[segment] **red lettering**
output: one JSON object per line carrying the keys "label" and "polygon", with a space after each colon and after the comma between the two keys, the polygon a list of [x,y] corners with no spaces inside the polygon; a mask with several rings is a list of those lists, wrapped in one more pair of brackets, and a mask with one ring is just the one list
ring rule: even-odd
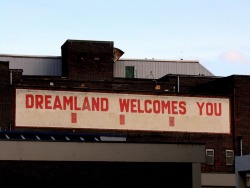
{"label": "red lettering", "polygon": [[63,110],[66,110],[68,105],[70,108],[70,110],[73,110],[73,97],[71,96],[67,98],[66,96],[63,96]]}
{"label": "red lettering", "polygon": [[49,95],[45,95],[45,109],[52,109],[51,102],[51,97],[53,96]]}
{"label": "red lettering", "polygon": [[[78,103],[78,97],[76,96],[62,96],[44,95],[38,95],[26,94],[25,97],[26,102],[25,103],[26,108],[47,109],[52,109],[57,110],[55,109],[64,110],[78,110],[99,111],[108,111],[109,109],[109,103],[108,98],[98,98],[92,97],[90,101],[88,97],[84,97],[82,103]],[[121,99],[120,104],[120,108],[123,109],[128,108],[126,109],[128,112],[129,108],[129,103],[127,106],[126,101],[126,100],[122,101]],[[134,103],[134,104],[135,106],[133,107],[135,111],[136,109],[136,103]],[[125,105],[123,105],[123,102],[125,102]]]}
{"label": "red lettering", "polygon": [[41,95],[36,95],[35,98],[35,102],[36,104],[35,105],[36,109],[40,109],[38,108],[43,109],[43,105],[42,107],[43,101],[43,96]]}
{"label": "red lettering", "polygon": [[158,113],[167,114],[179,114],[183,115],[186,114],[186,102],[184,101],[172,101],[156,100],[152,100],[148,99],[146,100],[142,103],[140,99],[119,99],[120,109],[121,112],[141,113],[151,113],[160,114]]}
{"label": "red lettering", "polygon": [[119,99],[120,109],[121,112],[125,112],[123,111],[128,112],[129,110],[129,104],[130,100],[128,99]]}
{"label": "red lettering", "polygon": [[214,109],[215,113],[216,116],[221,116],[222,114],[222,108],[221,103],[218,103],[219,107],[218,108],[216,102],[214,105],[215,111]]}
{"label": "red lettering", "polygon": [[177,101],[173,101],[171,102],[172,110],[172,114],[178,114],[178,112],[177,108],[178,102]]}
{"label": "red lettering", "polygon": [[125,125],[125,115],[123,114],[121,115],[120,116],[120,125]]}
{"label": "red lettering", "polygon": [[77,123],[77,113],[71,113],[71,123]]}
{"label": "red lettering", "polygon": [[83,101],[82,110],[86,110],[91,111],[89,102],[88,97],[85,97]]}
{"label": "red lettering", "polygon": [[173,117],[169,117],[169,125],[171,126],[175,126],[175,118]]}
{"label": "red lettering", "polygon": [[[145,111],[147,113],[151,113],[152,111],[152,106],[151,108],[152,102],[151,100],[146,100],[144,101]],[[149,108],[149,106],[150,106],[150,107]]]}
{"label": "red lettering", "polygon": [[108,111],[109,109],[109,105],[108,98],[101,98],[101,111]]}
{"label": "red lettering", "polygon": [[31,94],[26,94],[26,108],[33,108],[34,106],[34,96]]}
{"label": "red lettering", "polygon": [[199,102],[196,102],[198,106],[199,110],[199,114],[202,115],[202,109],[204,105],[204,101],[201,105]]}
{"label": "red lettering", "polygon": [[145,110],[141,109],[141,104],[139,99],[138,101],[138,113],[144,113],[144,111]]}
{"label": "red lettering", "polygon": [[204,103],[204,102],[200,104],[201,103],[197,102],[198,107],[199,107],[200,114],[201,116],[203,112],[203,108],[205,105],[205,114],[208,116],[213,116],[213,115],[217,116],[221,116],[222,112],[222,108],[221,103],[211,103],[213,102]]}
{"label": "red lettering", "polygon": [[82,108],[78,107],[77,98],[78,97],[74,96],[74,110],[82,110],[80,109]]}
{"label": "red lettering", "polygon": [[164,114],[167,108],[167,114],[170,114],[170,101],[165,102],[167,101],[161,101],[162,109],[162,113]]}
{"label": "red lettering", "polygon": [[56,96],[54,100],[53,110],[54,109],[58,109],[62,110],[62,106],[59,96]]}
{"label": "red lettering", "polygon": [[180,108],[179,112],[181,115],[185,115],[186,113],[186,102],[184,101],[180,101],[179,104],[179,108]]}
{"label": "red lettering", "polygon": [[99,98],[96,98],[92,97],[92,111],[99,111]]}
{"label": "red lettering", "polygon": [[212,116],[213,114],[213,104],[211,103],[207,103],[206,106],[206,113],[208,116]]}
{"label": "red lettering", "polygon": [[137,100],[136,99],[132,99],[130,100],[131,104],[131,111],[132,113],[136,113],[137,111],[136,106],[137,108],[136,104]]}
{"label": "red lettering", "polygon": [[161,110],[160,105],[160,101],[158,100],[154,100],[153,103],[153,112],[157,114],[160,113],[160,108]]}

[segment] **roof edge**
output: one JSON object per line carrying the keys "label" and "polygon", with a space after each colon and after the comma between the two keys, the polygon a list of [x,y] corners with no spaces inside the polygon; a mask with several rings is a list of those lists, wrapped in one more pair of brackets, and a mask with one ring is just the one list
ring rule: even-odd
{"label": "roof edge", "polygon": [[0,54],[0,57],[8,57],[23,58],[53,58],[58,59],[60,58],[61,60],[61,56],[44,55],[27,55],[13,54]]}
{"label": "roof edge", "polygon": [[184,62],[182,63],[188,63],[186,62],[191,63],[199,63],[199,60],[176,60],[172,59],[174,60],[166,59],[153,59],[155,58],[150,59],[144,58],[146,59],[128,58],[121,58],[117,61],[150,61],[148,62],[153,61],[168,62],[176,62],[180,63]]}

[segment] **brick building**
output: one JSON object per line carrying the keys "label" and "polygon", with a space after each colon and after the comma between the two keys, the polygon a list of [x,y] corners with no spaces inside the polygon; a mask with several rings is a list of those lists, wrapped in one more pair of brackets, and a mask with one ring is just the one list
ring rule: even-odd
{"label": "brick building", "polygon": [[[206,163],[201,164],[202,178],[202,186],[207,187],[235,187],[234,172],[234,155],[244,155],[250,153],[250,137],[248,133],[249,127],[250,85],[249,87],[250,80],[249,76],[241,75],[234,75],[226,77],[218,77],[211,75],[207,76],[201,75],[168,74],[159,78],[146,79],[140,78],[128,78],[114,77],[114,49],[113,42],[68,40],[62,46],[62,75],[52,76],[30,75],[23,75],[23,69],[11,69],[8,61],[0,61],[0,109],[1,131],[22,131],[88,133],[117,135],[117,134],[125,136],[127,142],[150,143],[205,143]],[[94,98],[98,98],[98,103],[101,104],[101,99],[100,95],[111,97],[116,96],[134,96],[138,99],[136,103],[131,102],[131,106],[138,105],[136,109],[139,118],[146,111],[139,108],[138,102],[141,97],[148,96],[143,102],[156,98],[152,103],[158,105],[157,101],[165,97],[168,97],[179,103],[179,106],[172,106],[171,118],[169,118],[169,122],[173,121],[173,125],[177,124],[179,119],[170,119],[181,115],[183,107],[180,103],[184,100],[190,101],[194,99],[207,101],[207,116],[212,116],[211,114],[217,113],[221,106],[216,106],[216,104],[224,104],[224,100],[229,102],[224,105],[228,106],[228,111],[223,111],[219,118],[212,119],[209,126],[210,117],[204,118],[204,132],[202,126],[202,119],[196,120],[196,117],[190,116],[185,119],[180,120],[183,125],[190,121],[190,126],[195,128],[179,129],[172,131],[169,129],[154,128],[142,129],[144,123],[146,127],[145,119],[142,123],[136,121],[131,128],[114,128],[112,121],[109,126],[104,123],[99,126],[92,128],[91,126],[81,127],[71,127],[66,124],[57,122],[56,118],[47,123],[43,118],[40,122],[33,122],[31,117],[31,126],[26,118],[20,117],[23,110],[18,111],[21,103],[17,103],[23,91],[37,96],[41,94],[61,95],[71,93],[75,95],[82,92],[87,93]],[[52,109],[51,99],[36,99],[37,104],[36,108],[45,109]],[[71,123],[76,123],[79,119],[78,113],[71,113]],[[157,105],[154,110],[156,114],[152,118],[151,124],[156,124],[158,109]],[[126,114],[120,115],[119,124],[124,124]],[[218,122],[218,126],[225,126],[228,130],[216,128],[216,122]],[[61,108],[59,102],[54,102],[54,108]],[[105,105],[94,108],[97,111],[103,107],[105,112]],[[92,122],[86,117],[87,124],[92,125]],[[113,114],[108,114],[109,118],[113,118]],[[41,100],[50,102],[42,104]],[[215,127],[207,130],[208,126]],[[37,90],[42,92],[37,95]],[[132,106],[131,111],[136,110]],[[39,124],[41,121],[45,126]],[[105,122],[105,115],[102,120]],[[99,120],[95,120],[97,125]]]}

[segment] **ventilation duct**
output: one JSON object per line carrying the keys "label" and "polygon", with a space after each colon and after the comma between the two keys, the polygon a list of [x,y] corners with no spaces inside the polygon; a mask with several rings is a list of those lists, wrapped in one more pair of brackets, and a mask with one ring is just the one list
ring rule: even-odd
{"label": "ventilation duct", "polygon": [[113,62],[115,62],[125,53],[123,51],[117,48],[113,48]]}

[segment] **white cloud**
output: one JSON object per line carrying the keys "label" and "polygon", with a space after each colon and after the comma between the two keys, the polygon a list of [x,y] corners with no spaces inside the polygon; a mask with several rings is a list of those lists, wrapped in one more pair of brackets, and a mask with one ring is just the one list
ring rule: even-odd
{"label": "white cloud", "polygon": [[240,52],[235,50],[230,50],[232,51],[227,51],[220,54],[220,59],[221,59],[228,62],[237,63],[250,63],[250,60],[245,56],[246,55]]}

